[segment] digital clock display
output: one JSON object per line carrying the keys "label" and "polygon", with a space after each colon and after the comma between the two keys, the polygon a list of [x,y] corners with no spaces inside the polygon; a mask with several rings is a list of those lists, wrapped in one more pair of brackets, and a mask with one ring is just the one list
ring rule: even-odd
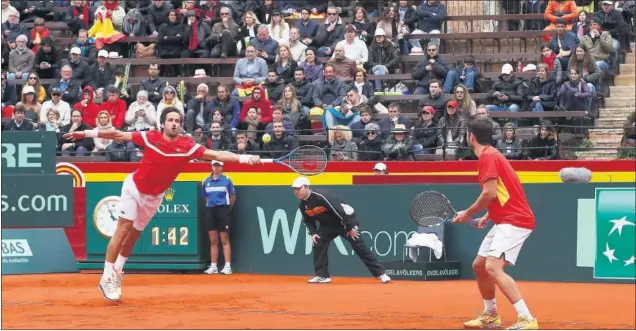
{"label": "digital clock display", "polygon": [[151,228],[151,244],[154,246],[158,246],[161,244],[166,244],[169,246],[188,246],[188,239],[189,231],[188,227],[168,227],[166,231],[163,231],[157,226]]}
{"label": "digital clock display", "polygon": [[196,254],[198,251],[197,223],[196,219],[180,218],[160,218],[155,217],[151,221],[146,229],[142,234],[143,250],[145,253],[153,255],[158,254]]}

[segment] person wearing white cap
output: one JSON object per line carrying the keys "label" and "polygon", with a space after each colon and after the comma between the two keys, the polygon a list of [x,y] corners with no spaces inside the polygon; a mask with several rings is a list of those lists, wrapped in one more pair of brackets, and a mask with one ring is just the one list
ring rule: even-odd
{"label": "person wearing white cap", "polygon": [[109,63],[107,63],[108,55],[109,55],[108,51],[102,49],[98,52],[97,57],[97,61],[88,68],[86,74],[86,78],[85,85],[89,85],[93,87],[96,91],[99,89],[105,89],[114,78],[114,67]]}
{"label": "person wearing white cap", "polygon": [[506,111],[515,112],[519,112],[521,108],[519,106],[522,102],[525,88],[521,80],[516,78],[513,72],[513,66],[507,63],[502,66],[501,76],[500,74],[498,81],[494,82],[487,96],[488,103],[487,108],[489,112],[501,112]]}
{"label": "person wearing white cap", "polygon": [[[328,269],[328,252],[329,244],[338,236],[342,237],[350,243],[353,249],[372,274],[383,283],[388,283],[391,279],[385,272],[384,267],[378,262],[376,257],[365,244],[362,238],[354,208],[347,204],[341,199],[326,192],[313,190],[308,177],[297,177],[291,186],[296,197],[300,200],[299,209],[303,216],[303,221],[312,237],[314,247],[313,254],[314,267],[316,276],[307,281],[312,284],[332,283]],[[320,226],[316,226],[317,221]]]}
{"label": "person wearing white cap", "polygon": [[373,169],[376,176],[377,175],[388,175],[388,172],[386,164],[379,162],[381,163],[376,163]]}
{"label": "person wearing white cap", "polygon": [[203,272],[207,274],[218,274],[219,272],[217,265],[218,259],[218,238],[220,236],[225,264],[220,273],[227,275],[232,274],[231,265],[231,249],[229,235],[231,220],[231,211],[236,200],[234,185],[231,179],[223,174],[223,161],[214,160],[211,162],[212,170],[212,174],[203,181],[201,194],[206,200],[206,214],[205,223],[209,235],[211,263],[208,269]]}
{"label": "person wearing white cap", "polygon": [[76,47],[72,47],[69,53],[69,59],[62,64],[65,65],[69,65],[72,70],[72,79],[77,81],[81,86],[86,78],[86,73],[89,67],[89,63],[85,60],[82,59],[81,54],[81,48],[74,46]]}
{"label": "person wearing white cap", "polygon": [[[392,69],[396,66],[398,59],[398,49],[390,40],[386,38],[386,32],[381,28],[377,28],[375,32],[375,43],[372,43],[369,53],[369,60],[364,65],[365,69],[370,70],[375,75],[380,75],[389,74]],[[374,82],[376,91],[382,91],[383,80],[375,80]]]}

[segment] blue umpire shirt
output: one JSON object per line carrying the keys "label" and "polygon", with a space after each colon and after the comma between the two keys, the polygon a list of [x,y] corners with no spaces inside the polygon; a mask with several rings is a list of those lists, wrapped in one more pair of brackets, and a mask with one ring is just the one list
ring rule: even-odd
{"label": "blue umpire shirt", "polygon": [[235,194],[234,186],[230,178],[224,175],[219,176],[219,178],[215,180],[212,175],[204,180],[201,193],[203,198],[206,198],[206,207],[212,207],[230,205],[230,197]]}

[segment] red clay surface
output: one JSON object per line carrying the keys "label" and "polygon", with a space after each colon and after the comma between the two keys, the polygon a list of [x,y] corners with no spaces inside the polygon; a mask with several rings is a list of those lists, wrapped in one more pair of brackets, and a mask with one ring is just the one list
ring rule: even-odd
{"label": "red clay surface", "polygon": [[[97,288],[98,274],[68,274],[62,275],[2,276],[2,329],[280,329],[456,329],[476,311],[483,309],[474,281],[420,282],[410,281],[395,281],[390,284],[381,284],[373,278],[351,278],[335,277],[333,284],[309,285],[306,277],[248,275],[155,275],[127,274],[124,280],[122,304],[107,303]],[[542,329],[635,329],[635,285],[522,282],[520,286],[532,313],[538,318]],[[498,294],[498,300],[505,328],[513,322],[516,314],[503,296]]]}

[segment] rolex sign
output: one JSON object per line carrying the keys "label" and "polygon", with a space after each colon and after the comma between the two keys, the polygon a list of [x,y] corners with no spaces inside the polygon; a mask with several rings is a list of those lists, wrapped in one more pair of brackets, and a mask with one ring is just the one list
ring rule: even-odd
{"label": "rolex sign", "polygon": [[199,196],[199,192],[197,183],[189,182],[175,182],[165,193],[162,203],[158,208],[155,218],[178,217],[197,217],[197,201]]}

